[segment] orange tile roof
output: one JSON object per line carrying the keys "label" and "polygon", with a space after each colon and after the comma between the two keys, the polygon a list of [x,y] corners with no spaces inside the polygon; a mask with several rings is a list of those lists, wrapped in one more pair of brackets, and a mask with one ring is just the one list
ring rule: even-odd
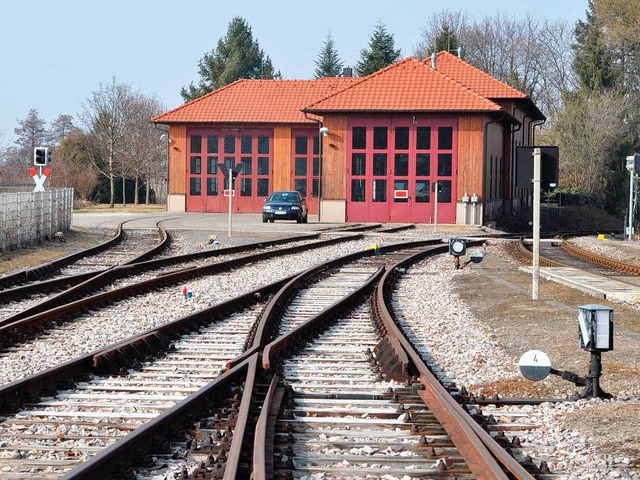
{"label": "orange tile roof", "polygon": [[[436,69],[460,82],[486,98],[501,99],[515,98],[520,99],[529,97],[525,94],[478,68],[466,62],[457,56],[445,51],[437,52],[436,65]],[[424,60],[425,64],[431,65],[431,58]]]}
{"label": "orange tile roof", "polygon": [[245,123],[311,123],[301,111],[304,106],[359,80],[359,78],[343,77],[330,77],[314,80],[257,80],[241,79],[153,118],[152,122],[163,123],[179,123],[183,122],[194,123],[202,122]]}
{"label": "orange tile roof", "polygon": [[403,111],[500,111],[501,107],[438,69],[434,69],[423,61],[413,58],[407,58],[359,80],[359,81],[306,107],[305,111],[316,113],[343,111],[378,112]]}

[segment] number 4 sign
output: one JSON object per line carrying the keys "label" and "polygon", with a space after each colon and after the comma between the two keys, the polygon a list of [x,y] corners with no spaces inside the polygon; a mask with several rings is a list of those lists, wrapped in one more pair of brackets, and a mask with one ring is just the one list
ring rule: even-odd
{"label": "number 4 sign", "polygon": [[50,167],[46,167],[42,175],[38,175],[38,173],[35,167],[30,167],[29,171],[36,184],[35,189],[34,187],[34,192],[43,192],[45,191],[44,187],[44,183],[47,177],[49,176],[51,169]]}

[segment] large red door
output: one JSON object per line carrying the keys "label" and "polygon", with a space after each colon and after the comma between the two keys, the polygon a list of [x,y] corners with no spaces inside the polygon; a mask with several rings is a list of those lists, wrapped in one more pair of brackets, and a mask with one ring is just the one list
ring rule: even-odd
{"label": "large red door", "polygon": [[318,214],[318,201],[320,193],[320,175],[319,134],[318,129],[301,129],[292,131],[292,180],[291,188],[300,192],[305,199],[310,213],[314,214]]}

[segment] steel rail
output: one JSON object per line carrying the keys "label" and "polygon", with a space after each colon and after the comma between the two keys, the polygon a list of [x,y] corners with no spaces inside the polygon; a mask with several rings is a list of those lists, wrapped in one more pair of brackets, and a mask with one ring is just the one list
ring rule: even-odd
{"label": "steel rail", "polygon": [[135,268],[137,264],[128,266],[115,267],[98,275],[96,282],[91,279],[55,297],[52,301],[61,297],[60,305],[27,317],[20,315],[3,319],[0,323],[0,340],[5,341],[26,328],[40,328],[53,321],[60,321],[72,315],[94,309],[98,306],[110,304],[120,299],[146,292],[181,281],[229,270],[248,263],[307,250],[313,249],[361,238],[362,234],[349,236],[331,239],[305,245],[299,245],[271,251],[261,252],[234,259],[224,261],[190,269],[173,272],[134,284],[65,303],[74,296],[86,296],[87,292],[95,288],[99,281],[103,281],[107,283],[113,278],[117,278],[121,271]]}
{"label": "steel rail", "polygon": [[[533,254],[530,249],[526,246],[525,241],[525,236],[519,238],[517,245],[517,251],[531,262],[533,258]],[[548,259],[544,257],[540,256],[540,266],[549,267],[567,267],[567,265]]]}
{"label": "steel rail", "polygon": [[81,258],[101,252],[120,242],[123,238],[123,224],[127,222],[123,222],[118,225],[115,237],[100,244],[35,267],[17,272],[16,273],[0,277],[0,289],[6,289],[29,281],[41,279],[46,275],[50,275],[64,267]]}
{"label": "steel rail", "polygon": [[167,343],[186,332],[195,330],[205,323],[210,323],[212,318],[230,314],[248,306],[257,304],[275,293],[293,277],[287,277],[223,302],[148,330],[129,338],[104,347],[53,367],[26,378],[14,381],[0,387],[0,410],[4,412],[17,410],[24,402],[31,402],[42,394],[71,384],[75,381],[89,375],[117,371],[128,368],[142,356],[150,357],[163,351]]}
{"label": "steel rail", "polygon": [[567,253],[582,260],[597,264],[623,273],[636,276],[640,275],[640,266],[624,262],[600,255],[589,252],[569,242],[566,236],[560,238],[563,240],[562,247]]}
{"label": "steel rail", "polygon": [[[490,434],[483,430],[453,398],[428,368],[394,320],[389,307],[392,287],[397,277],[398,268],[403,268],[425,255],[418,254],[401,261],[387,271],[381,280],[375,294],[375,311],[379,316],[388,334],[396,338],[408,356],[412,365],[419,375],[419,381],[425,388],[417,392],[443,425],[474,474],[480,478],[503,479],[511,478],[503,472],[503,466],[517,480],[533,480],[532,476],[492,438]],[[444,247],[439,253],[444,253]]]}

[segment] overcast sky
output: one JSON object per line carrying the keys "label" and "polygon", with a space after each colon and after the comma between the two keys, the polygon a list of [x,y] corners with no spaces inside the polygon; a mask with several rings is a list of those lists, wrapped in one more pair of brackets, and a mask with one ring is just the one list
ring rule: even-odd
{"label": "overcast sky", "polygon": [[181,105],[180,88],[198,79],[197,65],[204,53],[214,49],[219,39],[225,35],[230,21],[235,16],[242,16],[251,27],[254,38],[286,79],[312,79],[316,59],[329,32],[333,35],[336,47],[345,64],[353,66],[359,58],[361,49],[367,47],[372,30],[381,20],[404,56],[412,54],[429,17],[445,8],[466,13],[473,17],[500,13],[519,18],[528,14],[541,19],[563,19],[573,23],[586,16],[587,0],[449,0],[445,2],[430,0],[324,0],[319,2],[266,0],[21,0],[2,2],[0,22],[0,133],[4,132],[5,140],[11,140],[18,121],[24,119],[31,108],[37,109],[41,117],[49,123],[60,114],[70,114],[76,118],[82,102],[103,83],[108,83],[113,76],[148,95],[155,95],[169,109]]}

